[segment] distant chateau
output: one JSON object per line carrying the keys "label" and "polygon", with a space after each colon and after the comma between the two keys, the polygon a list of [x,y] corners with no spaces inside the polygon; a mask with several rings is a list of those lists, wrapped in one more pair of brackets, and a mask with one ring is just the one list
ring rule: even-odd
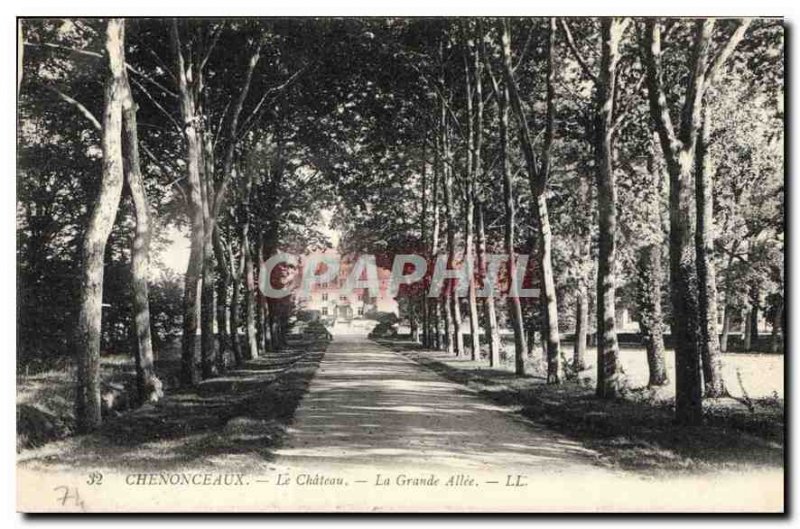
{"label": "distant chateau", "polygon": [[[378,275],[380,287],[378,297],[372,296],[367,288],[354,289],[345,296],[343,290],[346,280],[352,269],[354,264],[345,257],[341,257],[337,279],[313,285],[309,298],[296,298],[297,305],[300,310],[311,311],[318,311],[322,319],[332,321],[347,322],[357,319],[369,318],[373,314],[390,312],[399,315],[397,301],[388,295],[391,272],[384,268],[378,268]],[[335,252],[328,251],[324,253],[335,258],[339,255]]]}

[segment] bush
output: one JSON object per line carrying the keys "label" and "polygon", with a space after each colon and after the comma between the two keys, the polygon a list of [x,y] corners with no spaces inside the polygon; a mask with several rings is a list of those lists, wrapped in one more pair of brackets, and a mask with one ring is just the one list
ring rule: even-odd
{"label": "bush", "polygon": [[321,316],[321,311],[317,310],[302,310],[297,312],[297,320],[303,322],[316,322],[320,320]]}
{"label": "bush", "polygon": [[330,341],[332,338],[331,334],[323,323],[318,321],[313,321],[307,324],[305,329],[304,334],[312,336],[314,339]]}
{"label": "bush", "polygon": [[369,338],[389,338],[397,336],[398,332],[396,325],[392,323],[380,322],[368,335]]}
{"label": "bush", "polygon": [[177,274],[163,273],[157,281],[151,284],[149,292],[150,298],[150,314],[155,346],[158,350],[165,344],[181,336],[183,320],[183,285],[181,277]]}
{"label": "bush", "polygon": [[371,310],[364,314],[364,319],[377,321],[380,323],[394,324],[398,323],[399,319],[395,313],[391,312],[386,312]]}

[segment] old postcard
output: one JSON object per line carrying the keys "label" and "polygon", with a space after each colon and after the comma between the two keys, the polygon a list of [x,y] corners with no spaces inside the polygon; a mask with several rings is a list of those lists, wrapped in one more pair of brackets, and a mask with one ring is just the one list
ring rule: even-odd
{"label": "old postcard", "polygon": [[734,512],[784,512],[785,432],[784,372],[785,320],[784,21],[778,18],[649,18],[617,17],[18,18],[16,231],[17,239],[17,509],[27,513],[78,512]]}

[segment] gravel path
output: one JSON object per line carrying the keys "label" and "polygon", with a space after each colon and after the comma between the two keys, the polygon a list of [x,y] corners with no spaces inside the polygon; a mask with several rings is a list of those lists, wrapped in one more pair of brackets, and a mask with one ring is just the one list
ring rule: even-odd
{"label": "gravel path", "polygon": [[286,442],[277,452],[277,463],[289,466],[311,466],[340,463],[351,465],[412,468],[445,468],[465,470],[495,470],[526,473],[599,470],[597,454],[575,442],[525,420],[508,409],[486,402],[462,386],[446,380],[429,370],[362,336],[338,336],[330,346],[296,414]]}

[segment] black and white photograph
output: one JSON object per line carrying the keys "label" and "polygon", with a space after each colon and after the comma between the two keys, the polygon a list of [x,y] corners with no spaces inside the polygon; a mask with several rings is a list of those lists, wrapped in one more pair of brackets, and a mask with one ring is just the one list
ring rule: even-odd
{"label": "black and white photograph", "polygon": [[16,509],[23,513],[782,513],[786,511],[787,286],[785,41],[788,22],[780,16],[344,16],[272,16],[265,3],[262,16],[24,16],[16,16],[16,52],[15,295],[16,339]]}

